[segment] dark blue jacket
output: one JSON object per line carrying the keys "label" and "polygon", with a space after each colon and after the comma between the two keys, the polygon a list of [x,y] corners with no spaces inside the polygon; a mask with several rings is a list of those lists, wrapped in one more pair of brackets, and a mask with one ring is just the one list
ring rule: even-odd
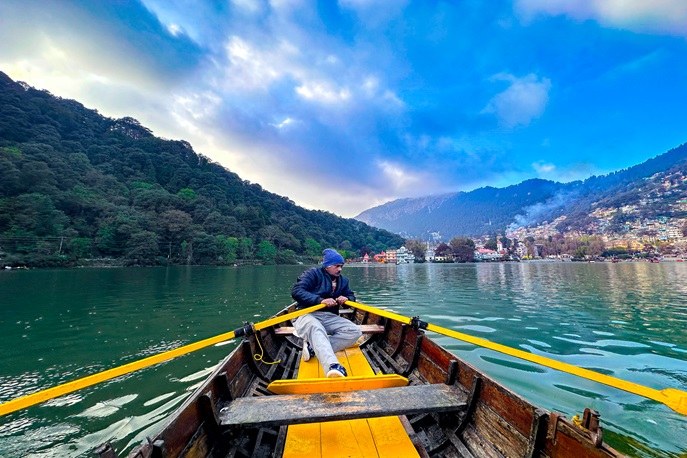
{"label": "dark blue jacket", "polygon": [[[292,296],[297,302],[297,309],[305,308],[322,303],[324,299],[331,298],[335,299],[340,296],[346,296],[350,301],[355,301],[355,296],[353,292],[349,287],[349,280],[341,274],[337,279],[337,284],[336,289],[332,292],[332,283],[333,277],[327,273],[323,267],[316,267],[307,270],[299,276],[297,282],[292,289]],[[328,307],[323,310],[338,314],[339,307]]]}

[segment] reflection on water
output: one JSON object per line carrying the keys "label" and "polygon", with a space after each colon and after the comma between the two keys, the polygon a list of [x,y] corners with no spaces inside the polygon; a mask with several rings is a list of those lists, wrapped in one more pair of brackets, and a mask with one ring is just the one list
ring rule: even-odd
{"label": "reflection on water", "polygon": [[[452,265],[348,266],[344,269],[360,301],[410,316],[418,315],[431,323],[657,389],[671,387],[687,390],[687,334],[687,265],[680,263],[514,263]],[[247,320],[260,322],[290,302],[290,288],[303,266],[231,268],[109,269],[0,272],[0,325],[4,331],[0,336],[4,354],[0,364],[0,402],[234,329]],[[0,458],[87,456],[94,447],[110,439],[121,453],[154,433],[169,412],[178,406],[237,342],[212,347],[1,418],[0,423]],[[687,454],[687,419],[664,406],[618,390],[442,336],[432,335],[439,343],[537,405],[572,416],[589,406],[601,411],[606,441],[627,454],[638,456],[674,456]]]}

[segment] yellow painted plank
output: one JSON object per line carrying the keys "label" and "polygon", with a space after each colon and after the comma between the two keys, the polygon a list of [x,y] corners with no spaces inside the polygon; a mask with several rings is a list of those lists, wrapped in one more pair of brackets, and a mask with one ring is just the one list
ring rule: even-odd
{"label": "yellow painted plank", "polygon": [[327,458],[332,457],[342,457],[378,458],[374,442],[366,421],[362,420],[350,420],[321,423],[321,436],[322,456]]}
{"label": "yellow painted plank", "polygon": [[395,417],[384,417],[367,419],[368,424],[374,440],[376,448],[380,458],[419,457],[418,453],[410,438],[406,432],[399,418]]}
{"label": "yellow painted plank", "polygon": [[[411,441],[398,417],[380,417],[382,418],[367,419],[368,427],[372,434],[375,444],[376,449],[380,457],[389,457],[393,458],[409,456],[418,456],[417,451]],[[374,374],[373,370],[359,347],[346,348],[346,355],[354,375],[365,375]]]}
{"label": "yellow painted plank", "polygon": [[379,374],[381,375],[351,376],[343,378],[300,378],[296,380],[276,380],[269,384],[267,388],[273,393],[282,395],[285,394],[303,394],[354,391],[396,387],[406,386],[408,383],[408,379],[396,374]]}
{"label": "yellow painted plank", "polygon": [[369,376],[374,375],[374,371],[358,346],[354,346],[346,349],[345,351],[349,366],[351,368],[350,375],[357,376]]}
{"label": "yellow painted plank", "polygon": [[309,424],[289,425],[284,450],[282,457],[284,458],[321,457],[321,423],[311,423]]}
{"label": "yellow painted plank", "polygon": [[[288,429],[283,456],[285,458],[299,458],[308,456],[317,457],[321,457],[321,423],[312,424],[290,425]],[[319,377],[321,370],[321,366],[316,357],[306,362],[301,360],[298,373],[298,379],[313,378]]]}
{"label": "yellow painted plank", "polygon": [[[283,456],[287,458],[307,457],[354,457],[369,458],[380,457],[391,458],[419,456],[398,417],[384,417],[380,418],[353,420],[289,426]],[[336,353],[340,362],[346,369],[350,378],[376,376],[361,350],[356,346]],[[320,378],[326,381],[325,373],[316,357],[307,362],[301,361],[297,380]]]}
{"label": "yellow painted plank", "polygon": [[321,366],[317,358],[312,358],[307,362],[301,360],[297,379],[299,380],[306,379],[319,378],[321,370],[320,367]]}

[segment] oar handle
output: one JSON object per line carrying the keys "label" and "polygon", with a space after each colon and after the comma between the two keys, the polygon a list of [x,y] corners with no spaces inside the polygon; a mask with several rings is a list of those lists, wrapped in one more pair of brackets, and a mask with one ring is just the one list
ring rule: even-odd
{"label": "oar handle", "polygon": [[417,317],[411,318],[374,307],[351,301],[346,301],[347,305],[407,324],[434,332],[495,351],[563,372],[600,383],[662,403],[679,413],[687,416],[687,393],[673,388],[668,388],[661,391],[593,371],[531,353],[516,349],[487,340],[461,333],[429,323],[422,321]]}

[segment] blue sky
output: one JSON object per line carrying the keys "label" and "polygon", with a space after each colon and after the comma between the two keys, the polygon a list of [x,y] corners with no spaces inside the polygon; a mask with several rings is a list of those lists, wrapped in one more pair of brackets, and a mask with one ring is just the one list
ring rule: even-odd
{"label": "blue sky", "polygon": [[465,0],[461,1],[349,0],[311,2],[295,0],[228,0],[60,1],[2,0],[0,7],[0,71],[59,96],[75,99],[109,117],[133,116],[160,137],[189,140],[195,150],[243,177],[308,208],[327,210],[347,218],[392,199],[513,184],[536,177],[566,182],[633,166],[687,141],[687,3],[683,0]]}

